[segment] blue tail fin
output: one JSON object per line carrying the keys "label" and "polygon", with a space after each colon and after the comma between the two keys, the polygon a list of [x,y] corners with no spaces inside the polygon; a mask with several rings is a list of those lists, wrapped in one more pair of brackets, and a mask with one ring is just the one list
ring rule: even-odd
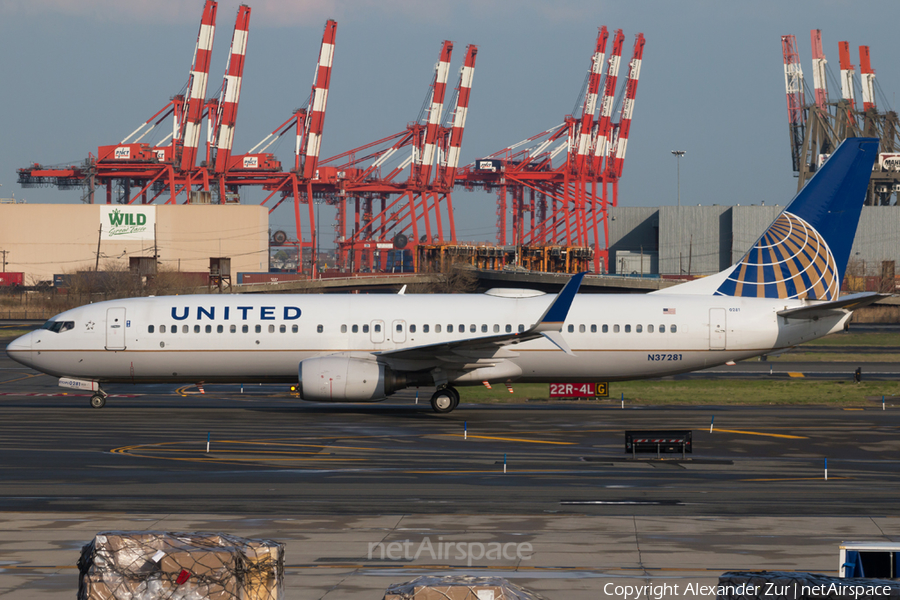
{"label": "blue tail fin", "polygon": [[878,149],[878,140],[873,138],[847,138],[837,149],[737,265],[733,267],[716,291],[716,295],[768,298],[795,298],[835,301],[838,297]]}

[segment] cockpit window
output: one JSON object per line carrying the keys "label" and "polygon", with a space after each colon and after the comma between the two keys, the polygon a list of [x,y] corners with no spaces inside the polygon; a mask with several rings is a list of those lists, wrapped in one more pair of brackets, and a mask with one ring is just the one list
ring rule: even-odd
{"label": "cockpit window", "polygon": [[49,320],[40,328],[47,330],[57,333],[64,332],[69,330],[74,329],[74,321],[57,321]]}

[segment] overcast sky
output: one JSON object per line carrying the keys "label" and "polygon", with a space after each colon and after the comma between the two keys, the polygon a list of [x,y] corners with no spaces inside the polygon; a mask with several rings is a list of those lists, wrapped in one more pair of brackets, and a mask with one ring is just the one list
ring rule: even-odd
{"label": "overcast sky", "polygon": [[[820,27],[831,77],[830,91],[837,96],[838,41],[850,41],[852,62],[858,67],[858,45],[869,45],[880,88],[879,108],[896,108],[900,81],[900,61],[896,61],[898,1],[804,1],[640,0],[472,1],[392,0],[249,0],[252,15],[234,151],[244,153],[306,103],[326,18],[338,20],[334,66],[321,156],[327,157],[399,131],[416,118],[426,96],[443,39],[455,42],[450,84],[454,86],[467,43],[480,46],[461,161],[465,164],[559,123],[577,104],[599,26],[624,29],[626,62],[638,31],[647,38],[619,199],[622,206],[655,206],[676,204],[676,165],[671,150],[686,150],[681,166],[682,204],[786,204],[797,188],[791,171],[780,35],[796,34],[806,81],[811,86],[809,30]],[[101,145],[117,143],[181,91],[187,80],[204,0],[0,0],[0,60],[3,76],[3,110],[0,116],[0,194],[40,202],[78,202],[81,194],[50,189],[20,189],[16,182],[16,169],[37,162],[46,165],[79,163]],[[454,194],[459,239],[494,240],[495,197],[459,191]],[[214,96],[222,82],[238,1],[220,1],[208,96]],[[272,227],[293,231],[293,213],[286,202],[272,216]],[[293,141],[285,139],[274,150],[284,164],[292,164]],[[243,201],[260,203],[265,196],[260,189],[245,189]]]}

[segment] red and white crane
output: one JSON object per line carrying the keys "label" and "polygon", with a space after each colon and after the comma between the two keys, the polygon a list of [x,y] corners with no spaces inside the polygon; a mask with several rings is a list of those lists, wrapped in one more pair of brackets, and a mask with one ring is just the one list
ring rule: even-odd
{"label": "red and white crane", "polygon": [[[218,103],[215,166],[214,170],[217,174],[221,174],[228,170],[231,156],[245,60],[247,47],[251,9],[245,5],[241,5],[238,10],[229,57]],[[224,198],[224,190],[220,187],[220,196]]]}
{"label": "red and white crane", "polygon": [[828,97],[826,75],[826,66],[827,62],[822,48],[821,29],[815,29],[811,31],[811,43],[812,53],[813,75],[815,95],[815,104],[823,111],[827,111]]}
{"label": "red and white crane", "polygon": [[315,176],[319,156],[332,69],[332,64],[335,45],[337,21],[327,20],[325,28],[318,61],[316,79],[312,93],[312,99],[308,114],[305,157],[303,165],[303,177],[308,180],[312,180]]}
{"label": "red and white crane", "polygon": [[794,35],[786,35],[781,37],[783,54],[785,86],[793,171],[800,172],[802,161],[801,157],[803,141],[805,136],[805,97],[803,73],[799,58],[797,42]]}
{"label": "red and white crane", "polygon": [[853,110],[855,106],[854,66],[850,63],[849,42],[842,40],[839,44],[840,76],[842,94],[842,98],[849,103],[849,109]]}
{"label": "red and white crane", "polygon": [[637,33],[632,58],[629,67],[629,72],[625,88],[625,95],[617,128],[615,143],[610,146],[609,152],[612,159],[609,163],[608,176],[615,186],[622,173],[627,146],[641,66],[645,39],[642,33]]}
{"label": "red and white crane", "polygon": [[184,100],[184,122],[182,142],[183,146],[180,167],[181,171],[190,171],[194,169],[202,122],[202,115],[205,103],[211,56],[214,38],[217,4],[214,0],[206,0],[195,50],[194,59]]}
{"label": "red and white crane", "polygon": [[424,187],[429,184],[431,171],[434,164],[439,130],[442,118],[444,99],[449,72],[453,46],[452,42],[444,40],[438,62],[435,68],[435,75],[432,87],[432,97],[428,111],[424,142],[421,147],[421,152],[416,152],[420,157],[420,161],[413,160],[414,165],[419,162],[415,179],[417,184]]}
{"label": "red and white crane", "polygon": [[[477,49],[477,45],[467,45],[466,53],[457,88],[457,97],[456,106],[453,112],[453,122],[451,130],[447,155],[447,162],[442,174],[442,187],[452,189],[458,167],[463,136],[467,115],[473,79]],[[451,209],[451,227],[453,225]],[[455,232],[451,238],[455,241]]]}
{"label": "red and white crane", "polygon": [[859,46],[860,60],[860,69],[863,109],[865,111],[876,110],[875,91],[874,85],[875,83],[875,71],[872,69],[870,59],[869,46]]}
{"label": "red and white crane", "polygon": [[599,90],[603,72],[606,45],[608,38],[608,31],[606,26],[602,26],[599,30],[594,54],[592,56],[592,63],[582,111],[582,118],[578,136],[576,156],[576,169],[580,171],[587,167],[587,161],[590,154],[594,121]]}
{"label": "red and white crane", "polygon": [[597,129],[594,135],[594,149],[591,172],[596,173],[604,172],[603,163],[607,153],[608,137],[611,126],[611,121],[624,40],[624,35],[621,29],[615,31],[612,52],[609,60],[601,104],[600,113]]}

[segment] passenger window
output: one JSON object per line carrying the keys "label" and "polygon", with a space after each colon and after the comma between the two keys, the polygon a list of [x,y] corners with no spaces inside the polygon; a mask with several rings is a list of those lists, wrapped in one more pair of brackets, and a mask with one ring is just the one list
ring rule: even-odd
{"label": "passenger window", "polygon": [[641,333],[642,331],[642,326],[641,324],[637,324],[635,329],[636,333]]}
{"label": "passenger window", "polygon": [[597,328],[596,324],[592,324],[590,329],[591,333],[597,333]]}
{"label": "passenger window", "polygon": [[242,333],[248,333],[249,331],[249,326],[246,324],[245,323],[242,327]]}
{"label": "passenger window", "polygon": [[172,325],[170,328],[170,332],[174,334],[177,333],[178,329],[177,325]]}
{"label": "passenger window", "polygon": [[342,324],[341,327],[341,333],[345,333],[347,332],[347,328],[346,324]]}
{"label": "passenger window", "polygon": [[206,325],[205,328],[205,332],[207,333],[211,333],[212,331],[212,326],[210,325]]}
{"label": "passenger window", "polygon": [[201,330],[200,325],[195,325],[194,328],[194,333],[200,333]]}
{"label": "passenger window", "polygon": [[436,324],[435,327],[435,333],[441,333],[441,326],[440,324]]}
{"label": "passenger window", "polygon": [[507,333],[511,333],[512,331],[512,326],[511,324],[507,324],[505,327],[505,332]]}
{"label": "passenger window", "polygon": [[518,332],[521,333],[525,331],[525,327],[523,324],[519,324],[518,327]]}
{"label": "passenger window", "polygon": [[619,333],[620,329],[620,327],[618,324],[614,324],[613,327],[613,332],[615,333]]}
{"label": "passenger window", "polygon": [[447,332],[449,333],[453,333],[454,329],[453,325],[452,324],[448,324],[447,327]]}
{"label": "passenger window", "polygon": [[148,328],[148,333],[154,333],[155,328],[154,325],[149,325]]}
{"label": "passenger window", "polygon": [[362,328],[363,333],[368,333],[369,331],[369,326],[368,324],[364,324],[362,327]]}
{"label": "passenger window", "polygon": [[649,324],[647,330],[648,333],[654,333],[654,326],[651,324]]}
{"label": "passenger window", "polygon": [[424,324],[423,327],[423,333],[429,333],[429,326],[428,324]]}
{"label": "passenger window", "polygon": [[481,329],[482,333],[486,333],[488,332],[488,328],[487,324],[482,324]]}
{"label": "passenger window", "polygon": [[670,327],[670,332],[672,333],[676,333],[677,331],[677,326],[674,324],[673,323]]}
{"label": "passenger window", "polygon": [[601,329],[602,333],[608,333],[609,329],[608,325],[607,324],[603,324]]}
{"label": "passenger window", "polygon": [[268,327],[268,333],[273,333],[275,332],[275,328],[274,324],[270,324]]}
{"label": "passenger window", "polygon": [[224,326],[220,324],[220,325],[217,326],[217,333],[221,333],[220,334],[224,332]]}
{"label": "passenger window", "polygon": [[411,324],[409,327],[409,332],[412,333],[416,333],[416,326],[415,324]]}
{"label": "passenger window", "polygon": [[626,324],[624,329],[625,333],[630,333],[631,331],[631,326],[630,324]]}
{"label": "passenger window", "polygon": [[255,333],[261,333],[262,330],[261,325],[257,324],[256,326],[255,324]]}
{"label": "passenger window", "polygon": [[160,333],[166,333],[166,326],[164,325],[160,325]]}
{"label": "passenger window", "polygon": [[659,332],[661,333],[665,333],[666,331],[666,326],[663,324],[662,323],[659,327]]}
{"label": "passenger window", "polygon": [[186,334],[189,333],[189,326],[187,325],[183,325],[182,328],[182,332]]}
{"label": "passenger window", "polygon": [[295,325],[292,325],[292,333],[297,333],[299,329],[297,324],[293,324]]}
{"label": "passenger window", "polygon": [[498,333],[500,332],[500,328],[499,324],[494,324],[493,327],[493,331],[494,333]]}
{"label": "passenger window", "polygon": [[[323,333],[324,329],[323,325],[322,324],[318,324],[320,325],[317,325],[317,332],[319,333]],[[377,324],[376,326],[376,330],[377,332],[379,327]]]}
{"label": "passenger window", "polygon": [[401,323],[397,323],[396,326],[396,332],[401,333],[403,332],[403,327]]}
{"label": "passenger window", "polygon": [[373,330],[376,334],[377,333],[381,332],[382,328],[381,329],[381,324],[375,324]]}
{"label": "passenger window", "polygon": [[231,326],[230,324],[230,333],[234,334],[237,330],[236,325],[232,324]]}
{"label": "passenger window", "polygon": [[358,325],[354,324],[351,329],[352,333],[357,333],[359,332],[359,328]]}
{"label": "passenger window", "polygon": [[286,333],[287,330],[286,325],[282,324],[279,327],[279,332],[282,333]]}
{"label": "passenger window", "polygon": [[573,324],[569,324],[567,328],[567,331],[570,333],[574,333],[574,326]]}
{"label": "passenger window", "polygon": [[584,324],[580,324],[579,327],[579,333],[585,333],[586,329]]}

